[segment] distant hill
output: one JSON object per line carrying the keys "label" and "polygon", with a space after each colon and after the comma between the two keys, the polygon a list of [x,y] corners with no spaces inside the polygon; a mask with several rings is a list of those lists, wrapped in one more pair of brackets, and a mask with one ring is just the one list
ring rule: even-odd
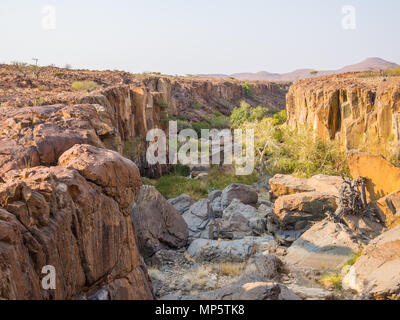
{"label": "distant hill", "polygon": [[198,76],[226,78],[230,77],[235,78],[241,80],[273,80],[292,81],[319,76],[344,73],[349,72],[356,72],[378,70],[383,70],[389,68],[398,67],[399,65],[395,63],[387,61],[383,59],[374,57],[375,58],[369,58],[359,63],[343,67],[337,70],[321,70],[314,74],[310,73],[316,69],[299,69],[292,72],[280,74],[278,73],[270,73],[265,71],[261,71],[256,73],[237,73],[229,75],[221,74],[203,74]]}

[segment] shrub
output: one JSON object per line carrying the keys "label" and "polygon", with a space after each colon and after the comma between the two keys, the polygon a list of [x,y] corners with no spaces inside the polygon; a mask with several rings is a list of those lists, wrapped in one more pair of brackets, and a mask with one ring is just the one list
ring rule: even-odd
{"label": "shrub", "polygon": [[45,104],[46,102],[45,98],[41,97],[40,98],[32,100],[33,107],[34,106],[41,106]]}
{"label": "shrub", "polygon": [[61,78],[64,77],[65,73],[63,72],[55,72],[54,71],[53,76],[57,78]]}
{"label": "shrub", "polygon": [[384,73],[386,74],[384,75],[391,76],[400,76],[400,66],[398,67],[386,69]]}
{"label": "shrub", "polygon": [[202,121],[200,122],[196,122],[192,124],[192,127],[196,132],[199,137],[201,136],[201,130],[204,129],[211,129],[210,123],[209,125],[206,121]]}
{"label": "shrub", "polygon": [[310,72],[310,75],[317,75],[318,73],[318,71],[314,70]]}
{"label": "shrub", "polygon": [[248,121],[249,117],[249,113],[250,105],[243,101],[240,103],[240,107],[234,108],[233,110],[230,118],[231,128],[236,129],[238,128]]}
{"label": "shrub", "polygon": [[187,177],[190,175],[191,171],[190,167],[186,165],[178,164],[171,166],[171,174],[180,176]]}
{"label": "shrub", "polygon": [[13,66],[20,75],[24,78],[27,76],[28,70],[27,63],[19,62],[16,61],[12,63]]}
{"label": "shrub", "polygon": [[158,104],[160,107],[160,108],[164,109],[168,109],[169,107],[168,103],[164,101],[160,101],[162,102],[158,102]]}
{"label": "shrub", "polygon": [[210,122],[211,128],[222,129],[230,128],[230,121],[229,117],[226,117],[220,114],[221,115],[216,115],[214,118],[210,119]]}
{"label": "shrub", "polygon": [[40,74],[42,70],[42,67],[35,65],[30,65],[29,68],[32,73],[35,77],[37,79],[39,79]]}
{"label": "shrub", "polygon": [[189,121],[177,119],[177,123],[178,131],[179,132],[186,129],[192,128],[192,127]]}
{"label": "shrub", "polygon": [[339,274],[326,274],[328,275],[324,275],[318,282],[328,288],[332,288],[336,290],[341,291],[342,289],[342,284],[343,276]]}
{"label": "shrub", "polygon": [[341,169],[347,171],[345,160],[345,155],[341,150],[339,143],[336,141],[329,141],[315,137],[312,128],[306,127],[302,127],[297,129],[291,128],[285,125],[276,125],[276,119],[265,118],[261,121],[256,123],[247,123],[243,128],[252,128],[255,132],[256,166],[264,173],[272,175],[279,173],[288,174],[292,174],[303,177],[310,177],[318,174],[337,175]]}
{"label": "shrub", "polygon": [[244,82],[246,83],[242,84],[242,87],[244,91],[244,93],[246,97],[250,97],[251,95],[251,84],[250,86],[249,82]]}
{"label": "shrub", "polygon": [[283,111],[278,112],[273,115],[273,119],[277,121],[274,122],[278,125],[280,125],[286,123],[287,119],[287,111],[285,110],[281,110]]}
{"label": "shrub", "polygon": [[76,81],[72,83],[71,87],[75,90],[85,92],[90,92],[100,88],[101,86],[96,83],[97,82],[91,81]]}

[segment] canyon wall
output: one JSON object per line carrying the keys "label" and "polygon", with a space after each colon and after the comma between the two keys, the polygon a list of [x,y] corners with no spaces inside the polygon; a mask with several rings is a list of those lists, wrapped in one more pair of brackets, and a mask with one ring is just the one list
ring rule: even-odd
{"label": "canyon wall", "polygon": [[357,149],[364,149],[371,152],[384,154],[389,151],[395,155],[399,156],[400,128],[400,77],[384,78],[380,77],[368,78],[360,78],[358,74],[347,74],[323,77],[298,81],[292,85],[287,95],[288,125],[298,127],[308,123],[319,137],[339,140],[346,150]]}
{"label": "canyon wall", "polygon": [[[198,121],[218,110],[228,116],[232,107],[244,99],[253,105],[261,104],[273,108],[284,108],[285,84],[265,83],[252,83],[251,96],[247,96],[240,82],[213,81],[156,76],[136,76],[121,72],[58,71],[46,67],[38,80],[25,79],[6,66],[0,75],[0,299],[153,299],[152,287],[145,264],[138,248],[137,234],[131,216],[131,207],[141,188],[141,174],[156,178],[168,170],[164,166],[147,166],[142,152],[145,134],[152,128],[167,129],[166,118],[184,114],[189,121]],[[70,84],[77,80],[94,80],[103,87],[90,93],[74,92]],[[42,286],[43,270],[47,266],[55,267],[56,274],[55,288],[48,290]],[[63,72],[62,79],[57,78]]]}

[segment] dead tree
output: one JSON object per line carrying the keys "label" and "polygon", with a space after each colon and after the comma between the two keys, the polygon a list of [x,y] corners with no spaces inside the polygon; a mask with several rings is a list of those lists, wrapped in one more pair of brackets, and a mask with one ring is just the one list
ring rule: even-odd
{"label": "dead tree", "polygon": [[343,219],[345,216],[352,215],[357,215],[359,216],[367,214],[368,211],[367,206],[366,192],[365,185],[366,179],[362,177],[358,178],[357,180],[353,180],[343,175],[342,174],[343,183],[339,190],[339,204],[337,209],[335,213],[331,214],[335,221],[345,223]]}

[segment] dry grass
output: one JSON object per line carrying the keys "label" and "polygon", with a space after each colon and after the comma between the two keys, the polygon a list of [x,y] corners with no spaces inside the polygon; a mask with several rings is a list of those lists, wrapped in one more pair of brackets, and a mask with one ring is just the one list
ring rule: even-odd
{"label": "dry grass", "polygon": [[215,271],[220,274],[226,276],[241,276],[244,270],[244,264],[240,263],[236,263],[226,262],[218,265],[214,265],[214,271]]}
{"label": "dry grass", "polygon": [[337,274],[338,273],[335,273],[331,274],[327,274],[322,277],[318,282],[328,288],[333,288],[336,290],[342,290],[342,285],[343,275]]}

